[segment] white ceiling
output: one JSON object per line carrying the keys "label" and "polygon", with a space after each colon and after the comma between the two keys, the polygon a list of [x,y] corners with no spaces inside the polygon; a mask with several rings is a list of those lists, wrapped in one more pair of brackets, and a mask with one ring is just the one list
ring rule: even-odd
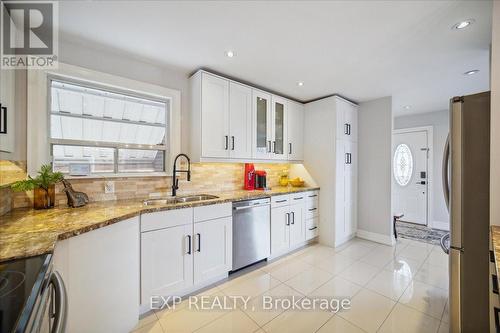
{"label": "white ceiling", "polygon": [[[385,96],[393,96],[393,112],[398,115],[447,109],[450,96],[489,90],[489,46],[491,39],[491,1],[249,1],[194,2],[149,1],[69,1],[60,3],[60,29],[62,38],[109,47],[162,66],[177,66],[189,74],[202,66],[267,88],[302,101],[336,93],[358,102],[365,101]],[[461,31],[450,29],[457,21],[474,18],[476,23]],[[478,74],[466,78],[462,73],[472,69],[480,69]],[[225,50],[234,50],[236,57],[230,58],[225,57]],[[297,87],[297,81],[303,81],[305,86]],[[411,105],[411,110],[404,110],[403,105]]]}

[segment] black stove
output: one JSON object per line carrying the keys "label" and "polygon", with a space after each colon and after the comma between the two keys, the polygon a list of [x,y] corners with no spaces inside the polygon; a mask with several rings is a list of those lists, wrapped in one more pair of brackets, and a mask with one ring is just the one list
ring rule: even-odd
{"label": "black stove", "polygon": [[47,254],[1,263],[0,264],[0,333],[24,332],[31,315],[37,303],[37,299],[45,287],[47,282],[47,277],[50,272],[50,268],[51,254]]}

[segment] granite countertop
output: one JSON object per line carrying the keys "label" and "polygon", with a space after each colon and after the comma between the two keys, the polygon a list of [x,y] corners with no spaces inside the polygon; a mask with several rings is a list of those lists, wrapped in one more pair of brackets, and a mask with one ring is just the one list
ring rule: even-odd
{"label": "granite countertop", "polygon": [[497,277],[499,276],[500,266],[500,226],[491,226],[491,235],[493,247]]}
{"label": "granite countertop", "polygon": [[97,202],[78,208],[71,208],[64,206],[46,210],[16,209],[0,217],[0,262],[43,254],[52,252],[57,241],[68,238],[106,226],[144,213],[209,205],[258,198],[268,197],[283,194],[319,190],[319,187],[304,187],[300,188],[288,187],[277,187],[267,191],[246,191],[242,190],[226,192],[210,193],[220,198],[195,202],[149,206],[145,206],[142,199]]}

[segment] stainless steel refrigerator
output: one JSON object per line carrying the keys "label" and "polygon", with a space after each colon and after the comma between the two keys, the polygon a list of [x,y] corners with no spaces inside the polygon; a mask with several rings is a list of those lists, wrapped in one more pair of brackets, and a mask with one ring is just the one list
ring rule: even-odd
{"label": "stainless steel refrigerator", "polygon": [[450,332],[489,332],[489,199],[490,167],[490,92],[485,92],[472,95],[452,98],[450,104],[450,132],[443,162],[443,177],[445,197],[450,211],[450,233],[448,241],[442,240],[442,246],[449,254],[449,300]]}

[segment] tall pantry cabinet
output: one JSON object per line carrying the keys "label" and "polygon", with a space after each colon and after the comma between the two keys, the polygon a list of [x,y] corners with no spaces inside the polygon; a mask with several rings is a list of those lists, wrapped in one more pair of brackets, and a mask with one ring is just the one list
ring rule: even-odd
{"label": "tall pantry cabinet", "polygon": [[357,228],[357,178],[358,168],[357,164],[358,158],[357,152],[358,106],[338,96],[333,96],[305,104],[304,135],[304,165],[321,188],[320,205],[322,209],[319,222],[320,236],[320,242],[330,246],[338,246],[355,236]]}

